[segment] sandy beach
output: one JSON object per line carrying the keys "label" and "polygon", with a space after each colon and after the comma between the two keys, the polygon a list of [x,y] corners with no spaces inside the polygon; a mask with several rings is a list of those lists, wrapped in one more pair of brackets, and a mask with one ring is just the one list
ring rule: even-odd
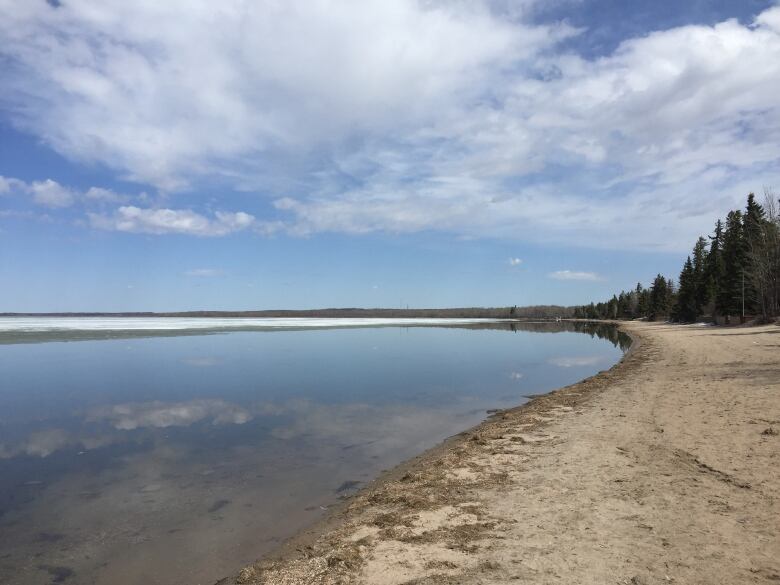
{"label": "sandy beach", "polygon": [[275,555],[219,583],[308,584],[360,583],[373,585],[467,583],[699,584],[780,582],[780,501],[780,326],[724,328],[631,322],[620,325],[636,342],[622,363],[589,379],[538,398],[516,409],[494,413],[487,421],[386,474],[353,497],[332,516],[288,543]]}

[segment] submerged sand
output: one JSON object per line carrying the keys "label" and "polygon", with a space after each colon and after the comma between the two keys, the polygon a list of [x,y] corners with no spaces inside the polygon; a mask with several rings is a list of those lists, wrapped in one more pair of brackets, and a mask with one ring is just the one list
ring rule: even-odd
{"label": "submerged sand", "polygon": [[780,326],[730,329],[628,322],[621,326],[637,340],[630,354],[610,371],[536,399],[519,408],[494,414],[488,421],[395,470],[362,491],[330,519],[289,542],[276,557],[246,568],[222,584],[367,584],[376,585],[470,583],[661,584],[765,583],[780,582]]}

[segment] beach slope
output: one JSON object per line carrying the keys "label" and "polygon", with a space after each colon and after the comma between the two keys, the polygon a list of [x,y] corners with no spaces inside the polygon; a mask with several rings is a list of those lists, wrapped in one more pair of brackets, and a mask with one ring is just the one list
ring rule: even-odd
{"label": "beach slope", "polygon": [[628,322],[622,327],[637,340],[629,356],[610,371],[536,399],[518,409],[497,413],[483,424],[387,474],[354,497],[328,521],[291,541],[275,557],[246,568],[222,583],[307,584],[363,583],[372,585],[470,583],[652,584],[777,583],[780,573],[780,327],[723,328]]}

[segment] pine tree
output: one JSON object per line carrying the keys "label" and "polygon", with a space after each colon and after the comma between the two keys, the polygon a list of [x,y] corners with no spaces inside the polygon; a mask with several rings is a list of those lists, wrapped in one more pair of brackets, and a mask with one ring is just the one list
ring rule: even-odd
{"label": "pine tree", "polygon": [[707,296],[712,305],[712,311],[713,317],[721,313],[718,301],[718,291],[719,291],[724,272],[722,251],[723,243],[723,225],[721,220],[717,220],[714,233],[710,238],[710,249],[706,259],[705,268],[705,280],[707,292]]}
{"label": "pine tree", "polygon": [[691,321],[705,314],[733,316],[760,310],[764,319],[771,319],[780,312],[780,200],[772,191],[766,190],[764,205],[758,205],[753,194],[748,195],[746,212],[731,211],[724,222],[718,219],[708,247],[706,238],[700,236],[681,270],[678,289],[672,279],[657,275],[651,287],[645,290],[639,282],[631,291],[622,291],[607,301],[580,307],[576,312],[594,319],[636,318],[643,317],[653,320],[669,315],[673,320]]}
{"label": "pine tree", "polygon": [[762,258],[765,274],[765,280],[766,298],[765,302],[766,312],[765,317],[771,319],[780,315],[780,199],[768,188],[765,192],[766,232],[766,249]]}
{"label": "pine tree", "polygon": [[693,249],[693,259],[692,266],[693,272],[694,300],[697,316],[703,314],[704,309],[709,301],[710,292],[707,279],[706,268],[707,253],[706,244],[706,239],[700,236]]}
{"label": "pine tree", "polygon": [[661,316],[669,314],[669,300],[670,296],[669,285],[667,281],[662,275],[658,274],[654,280],[650,290],[649,306],[648,311],[650,320],[655,320]]}
{"label": "pine tree", "polygon": [[667,277],[666,282],[667,285],[666,290],[666,304],[667,314],[670,314],[672,309],[676,303],[677,295],[677,290],[673,279]]}
{"label": "pine tree", "polygon": [[753,193],[749,193],[747,201],[746,211],[744,215],[744,230],[745,236],[748,240],[753,239],[757,239],[761,237],[761,228],[766,219],[766,214],[763,207],[755,201],[755,197]]}
{"label": "pine tree", "polygon": [[641,315],[639,311],[639,300],[641,289],[641,285],[637,284],[637,288],[629,293],[629,306],[630,318],[634,319],[640,317]]}
{"label": "pine tree", "polygon": [[636,317],[647,317],[648,313],[649,305],[647,291],[642,288],[641,283],[638,283],[635,290],[637,297]]}
{"label": "pine tree", "polygon": [[743,230],[745,254],[745,264],[744,268],[746,276],[745,289],[745,300],[747,312],[754,314],[760,312],[764,313],[763,309],[764,293],[764,284],[761,272],[760,260],[767,244],[766,237],[766,214],[764,208],[756,202],[754,194],[748,194],[746,210],[743,221]]}
{"label": "pine tree", "polygon": [[726,220],[726,225],[723,234],[723,274],[718,286],[716,297],[716,302],[719,312],[724,315],[740,315],[742,311],[744,273],[746,261],[746,252],[744,242],[743,225],[741,212],[737,210],[729,213]]}
{"label": "pine tree", "polygon": [[618,295],[618,306],[617,308],[618,318],[623,319],[627,319],[631,318],[632,313],[631,306],[631,294],[624,291],[620,291],[622,292]]}
{"label": "pine tree", "polygon": [[689,255],[680,274],[679,288],[673,316],[677,320],[685,322],[694,322],[698,314],[699,310],[696,303],[696,278],[693,263]]}

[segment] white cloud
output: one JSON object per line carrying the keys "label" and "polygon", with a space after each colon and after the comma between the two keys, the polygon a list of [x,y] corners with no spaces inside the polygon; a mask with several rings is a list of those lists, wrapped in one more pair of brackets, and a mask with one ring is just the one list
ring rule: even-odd
{"label": "white cloud", "polygon": [[555,271],[548,274],[549,277],[558,280],[567,280],[590,281],[598,281],[603,279],[599,275],[593,272],[562,270]]}
{"label": "white cloud", "polygon": [[[212,219],[188,209],[142,208],[126,204],[109,213],[87,212],[89,223],[94,228],[113,231],[160,234],[176,233],[200,236],[221,236],[250,228],[263,235],[271,235],[284,227],[278,222],[258,222],[250,213],[216,211]],[[0,176],[0,195],[21,193],[31,195],[35,204],[53,209],[70,207],[77,203],[92,207],[127,201],[132,198],[109,189],[94,186],[83,192],[66,187],[51,179],[27,183],[17,179]],[[205,269],[187,271],[188,276],[217,276],[220,271]],[[4,215],[23,217],[25,212],[4,212]],[[145,193],[137,199],[145,199]]]}
{"label": "white cloud", "polygon": [[7,64],[0,76],[14,123],[72,159],[107,164],[130,178],[170,191],[209,181],[272,196],[282,219],[254,222],[253,229],[269,235],[282,231],[300,235],[331,231],[353,233],[441,230],[467,237],[496,237],[573,243],[601,247],[683,249],[717,217],[765,184],[780,183],[777,147],[780,137],[780,6],[763,11],[749,27],[733,19],[711,26],[685,26],[626,40],[614,53],[590,60],[560,49],[559,41],[577,32],[565,26],[538,26],[524,20],[529,1],[500,11],[496,2],[433,2],[368,0],[335,4],[319,0],[245,4],[236,0],[220,2],[173,0],[165,3],[69,2],[54,10],[45,3],[5,2],[0,27],[0,54]]}
{"label": "white cloud", "polygon": [[243,230],[253,225],[255,220],[253,216],[243,212],[230,213],[217,211],[213,220],[188,209],[175,210],[171,209],[144,209],[133,206],[122,206],[111,215],[88,213],[90,224],[95,228],[112,231],[158,234],[183,234],[199,236],[221,236]]}
{"label": "white cloud", "polygon": [[71,206],[75,201],[75,195],[73,191],[64,187],[55,181],[48,179],[43,181],[35,181],[27,187],[28,191],[32,194],[34,202],[39,205],[52,208],[62,208]]}
{"label": "white cloud", "polygon": [[15,178],[0,176],[0,195],[12,195],[20,193],[29,193],[29,186],[23,181]]}
{"label": "white cloud", "polygon": [[7,178],[1,175],[0,176],[0,195],[11,194],[15,189],[15,184],[16,180],[11,178]]}
{"label": "white cloud", "polygon": [[508,262],[510,266],[519,266],[523,261],[522,259],[515,257],[514,258],[510,258]]}
{"label": "white cloud", "polygon": [[120,203],[125,202],[129,199],[127,196],[119,194],[112,190],[98,187],[92,187],[84,193],[84,197],[88,200],[112,203]]}
{"label": "white cloud", "polygon": [[6,194],[11,195],[22,194],[31,195],[35,204],[51,208],[64,208],[69,207],[79,202],[84,204],[101,203],[118,203],[127,201],[132,198],[127,195],[119,194],[112,190],[93,186],[84,192],[65,186],[50,178],[43,180],[34,181],[29,183],[19,179],[0,176],[0,195]]}
{"label": "white cloud", "polygon": [[756,17],[756,22],[757,25],[768,27],[776,32],[780,33],[780,9],[776,8],[765,11]]}
{"label": "white cloud", "polygon": [[348,140],[361,131],[385,131],[427,120],[432,109],[449,106],[453,95],[468,100],[477,88],[494,76],[494,66],[510,66],[518,56],[550,45],[557,34],[547,28],[522,26],[500,19],[479,2],[444,4],[400,0],[390,3],[379,0],[338,3],[302,0],[279,3],[246,3],[236,0],[215,4],[206,0],[175,0],[161,4],[113,1],[96,6],[72,1],[55,10],[43,3],[5,8],[0,38],[19,75],[10,79],[10,91],[33,93],[41,105],[28,101],[19,121],[61,151],[85,160],[99,160],[129,172],[131,176],[170,190],[185,185],[191,173],[223,172],[213,164],[240,157],[244,163],[274,155],[275,150],[303,152],[314,142]]}
{"label": "white cloud", "polygon": [[[498,89],[503,108],[475,108],[442,125],[438,137],[457,145],[443,157],[431,157],[423,146],[412,155],[430,167],[430,175],[409,188],[405,169],[384,165],[367,188],[298,201],[282,200],[276,206],[294,213],[293,228],[304,233],[320,231],[361,232],[383,230],[394,232],[441,229],[479,236],[519,237],[539,241],[566,241],[593,246],[641,249],[687,249],[698,233],[709,231],[714,218],[742,202],[747,192],[780,180],[775,147],[780,137],[780,106],[775,98],[780,88],[780,34],[761,23],[780,13],[780,7],[764,13],[754,29],[730,20],[715,27],[691,26],[656,33],[624,43],[613,55],[591,62],[571,55],[550,58],[547,64],[561,71],[553,80],[517,79]],[[542,178],[525,187],[511,191],[498,183],[508,176],[522,176],[537,170]],[[569,167],[570,182],[544,177],[543,167],[550,161]],[[438,142],[431,152],[442,153]]]}

